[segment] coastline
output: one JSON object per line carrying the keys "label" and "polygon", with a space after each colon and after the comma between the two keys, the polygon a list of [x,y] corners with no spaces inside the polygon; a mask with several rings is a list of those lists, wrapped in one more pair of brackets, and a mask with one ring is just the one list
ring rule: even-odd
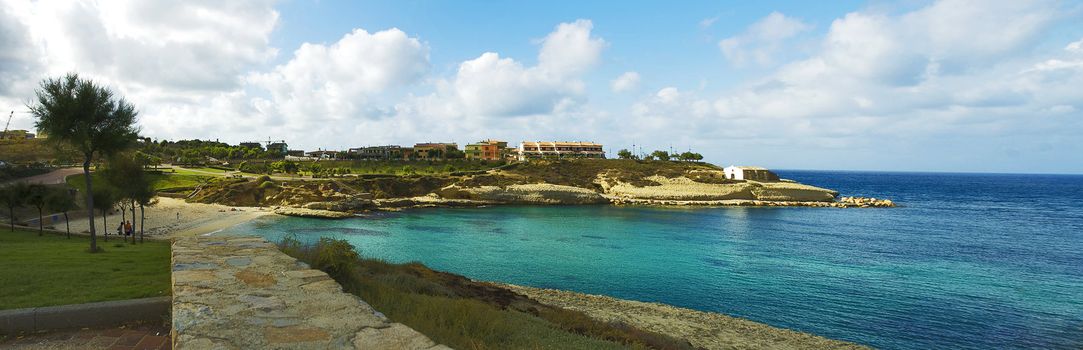
{"label": "coastline", "polygon": [[861,345],[778,327],[717,313],[682,308],[660,303],[652,303],[620,299],[607,296],[586,294],[562,290],[538,288],[492,282],[492,284],[526,296],[544,304],[582,312],[593,318],[604,321],[624,323],[642,329],[669,335],[687,340],[695,347],[708,349],[761,348],[782,349],[870,349]]}
{"label": "coastline", "polygon": [[[269,209],[256,207],[243,207],[214,204],[190,203],[180,199],[158,196],[158,204],[146,208],[144,235],[151,238],[164,239],[202,235],[215,232],[267,215],[275,215]],[[104,232],[108,232],[110,238],[116,238],[114,225],[120,224],[121,216],[119,212],[106,216],[110,227],[106,231],[102,231],[101,214],[96,215],[94,222],[99,235]],[[76,234],[85,234],[89,229],[89,225],[85,217],[71,218],[71,233]],[[62,221],[51,225],[55,230],[64,231],[65,226]],[[129,210],[127,219],[131,220]]]}
{"label": "coastline", "polygon": [[[863,346],[720,314],[683,308],[660,303],[651,303],[619,299],[607,296],[585,294],[569,291],[528,287],[494,282],[485,282],[518,293],[551,306],[583,312],[592,318],[609,322],[621,322],[640,328],[688,340],[696,347],[708,349],[757,348],[796,349],[867,349]],[[147,236],[161,239],[209,235],[230,227],[267,215],[284,215],[273,208],[247,207],[235,207],[213,204],[190,203],[183,200],[161,197],[158,205],[147,210]],[[109,215],[110,222],[118,222],[119,215]],[[79,228],[86,228],[85,222]],[[181,219],[177,221],[177,212]]]}

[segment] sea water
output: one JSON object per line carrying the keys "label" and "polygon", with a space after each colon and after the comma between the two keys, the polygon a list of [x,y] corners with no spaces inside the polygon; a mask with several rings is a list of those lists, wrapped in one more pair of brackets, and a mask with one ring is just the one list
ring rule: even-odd
{"label": "sea water", "polygon": [[228,229],[224,234],[256,234],[275,240],[290,234],[307,241],[324,236],[348,240],[361,254],[396,262],[419,261],[431,267],[478,279],[604,295],[722,313],[781,327],[888,349],[1083,348],[1083,176],[782,171],[779,175],[805,183],[838,190],[843,194],[888,198],[902,205],[897,208],[665,208],[597,206],[509,206],[463,209],[420,209],[337,221],[295,218],[265,218]]}

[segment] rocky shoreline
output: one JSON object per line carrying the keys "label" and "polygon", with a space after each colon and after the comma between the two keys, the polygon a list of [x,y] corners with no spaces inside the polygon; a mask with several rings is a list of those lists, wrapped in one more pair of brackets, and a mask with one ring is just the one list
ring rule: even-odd
{"label": "rocky shoreline", "polygon": [[762,181],[727,179],[723,171],[709,164],[640,162],[617,160],[600,161],[538,161],[476,173],[453,175],[415,175],[297,180],[278,180],[263,176],[253,179],[225,179],[209,184],[190,196],[193,202],[255,207],[276,207],[277,214],[294,216],[340,218],[354,214],[377,210],[397,210],[426,207],[477,207],[493,205],[602,205],[695,206],[723,207],[736,206],[775,207],[786,206],[852,208],[892,207],[896,204],[889,200],[855,197],[838,197],[837,191],[798,183],[790,180]]}
{"label": "rocky shoreline", "polygon": [[696,348],[713,349],[870,349],[865,346],[786,329],[773,327],[765,324],[721,314],[676,307],[659,303],[651,303],[619,299],[606,296],[585,294],[567,291],[495,283],[496,285],[526,296],[544,304],[582,312],[595,319],[610,322],[619,322],[638,328],[687,340]]}

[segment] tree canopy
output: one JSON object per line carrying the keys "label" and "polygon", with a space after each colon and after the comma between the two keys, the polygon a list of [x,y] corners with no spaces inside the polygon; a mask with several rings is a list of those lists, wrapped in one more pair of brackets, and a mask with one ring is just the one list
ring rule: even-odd
{"label": "tree canopy", "polygon": [[138,113],[133,105],[118,97],[107,87],[99,85],[88,79],[82,79],[76,74],[72,73],[60,78],[44,80],[36,93],[37,101],[27,106],[38,120],[35,125],[39,131],[49,135],[49,140],[58,144],[66,144],[83,156],[83,169],[87,192],[86,199],[86,207],[90,224],[90,252],[97,252],[96,233],[93,223],[93,209],[100,206],[93,203],[98,194],[93,189],[90,173],[90,166],[96,156],[109,156],[133,146],[138,137],[138,128],[135,124]]}

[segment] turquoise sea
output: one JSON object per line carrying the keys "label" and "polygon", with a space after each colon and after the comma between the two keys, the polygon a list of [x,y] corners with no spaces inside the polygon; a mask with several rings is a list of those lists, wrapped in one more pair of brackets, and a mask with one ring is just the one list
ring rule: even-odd
{"label": "turquoise sea", "polygon": [[793,208],[703,208],[681,209],[598,206],[530,207],[526,206],[467,209],[423,209],[336,221],[290,218],[265,218],[228,229],[224,234],[257,234],[276,240],[288,234],[310,241],[324,235],[348,240],[364,255],[396,262],[419,261],[431,267],[478,279],[577,291],[717,312],[783,327],[887,349],[1083,348],[1083,175],[1039,175],[782,171],[779,175],[805,183],[839,190],[842,194],[894,199],[903,207],[884,209]]}

